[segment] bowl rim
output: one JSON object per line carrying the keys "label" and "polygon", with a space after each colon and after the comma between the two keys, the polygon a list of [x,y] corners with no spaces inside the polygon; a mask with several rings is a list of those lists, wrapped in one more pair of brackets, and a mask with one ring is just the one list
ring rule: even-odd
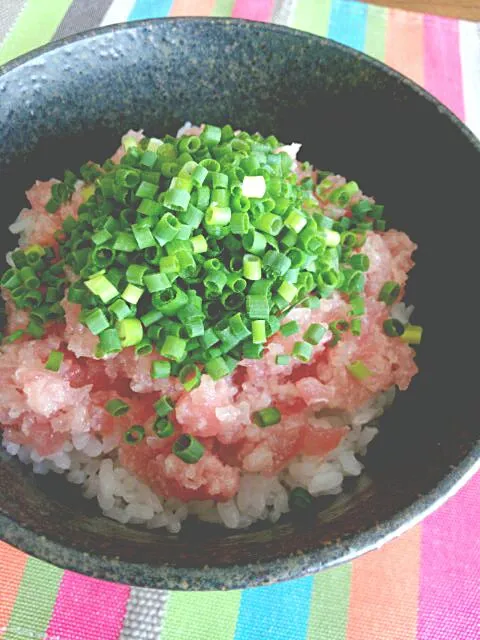
{"label": "bowl rim", "polygon": [[[127,562],[115,557],[90,553],[49,539],[0,512],[0,539],[39,559],[92,577],[143,587],[152,587],[179,590],[234,589],[271,584],[275,582],[310,575],[349,561],[390,541],[418,523],[456,493],[480,468],[480,439],[458,464],[451,469],[428,493],[418,497],[409,505],[375,527],[349,536],[343,540],[296,555],[284,555],[274,559],[239,565],[225,565],[205,568],[164,565],[152,566],[145,563]],[[110,33],[139,29],[148,29],[159,23],[219,24],[225,28],[239,23],[246,29],[260,30],[281,34],[288,33],[297,37],[318,40],[319,46],[327,45],[362,60],[410,88],[432,104],[458,128],[480,154],[480,142],[470,129],[447,107],[417,83],[373,57],[330,39],[283,25],[223,17],[171,17],[140,20],[110,25],[92,29],[56,40],[26,53],[0,66],[0,78],[29,61],[74,43]]]}

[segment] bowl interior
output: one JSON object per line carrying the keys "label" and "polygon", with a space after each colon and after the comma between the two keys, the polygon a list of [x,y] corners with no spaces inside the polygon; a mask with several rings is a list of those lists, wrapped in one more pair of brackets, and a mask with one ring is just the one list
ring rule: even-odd
{"label": "bowl interior", "polygon": [[[471,354],[478,353],[478,333],[466,325],[470,312],[463,304],[477,291],[477,277],[472,265],[480,229],[476,208],[480,155],[478,146],[446,111],[408,82],[365,57],[331,42],[284,28],[225,20],[173,20],[145,23],[101,32],[45,51],[0,75],[0,187],[4,232],[0,238],[1,254],[12,248],[15,241],[5,230],[25,204],[23,192],[33,181],[61,175],[64,168],[77,169],[86,159],[102,160],[113,152],[127,128],[142,128],[150,135],[172,133],[185,121],[218,123],[278,136],[283,142],[303,141],[302,158],[358,181],[364,191],[386,205],[386,216],[391,226],[404,230],[420,245],[406,299],[416,305],[415,321],[425,326],[425,337],[416,357],[420,370],[407,393],[401,394],[383,420],[381,433],[368,452],[366,475],[348,484],[346,492],[335,500],[317,503],[315,512],[304,519],[288,515],[275,525],[263,524],[246,531],[230,531],[194,522],[177,536],[124,526],[107,519],[59,476],[36,477],[17,461],[0,455],[0,531],[5,539],[58,564],[111,579],[175,588],[206,588],[252,584],[326,566],[374,544],[394,528],[414,518],[452,486],[473,463],[479,431]],[[441,490],[431,493],[442,480]]]}

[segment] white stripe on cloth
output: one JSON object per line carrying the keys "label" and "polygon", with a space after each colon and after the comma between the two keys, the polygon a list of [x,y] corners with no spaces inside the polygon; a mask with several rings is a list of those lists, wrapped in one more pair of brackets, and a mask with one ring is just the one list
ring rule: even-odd
{"label": "white stripe on cloth", "polygon": [[14,25],[20,14],[23,10],[27,0],[0,0],[0,45]]}
{"label": "white stripe on cloth", "polygon": [[294,11],[296,4],[296,0],[276,0],[273,13],[272,20],[273,23],[280,24],[288,26],[293,22],[293,17]]}
{"label": "white stripe on cloth", "polygon": [[146,588],[132,587],[126,609],[126,614],[123,623],[123,627],[120,635],[119,640],[158,640],[160,637],[168,595],[168,591]]}
{"label": "white stripe on cloth", "polygon": [[124,22],[126,21],[129,15],[135,4],[135,0],[114,0],[112,4],[102,19],[101,26]]}
{"label": "white stripe on cloth", "polygon": [[480,139],[480,23],[469,22],[465,21],[459,21],[460,50],[465,111],[465,116],[466,124],[476,136]]}

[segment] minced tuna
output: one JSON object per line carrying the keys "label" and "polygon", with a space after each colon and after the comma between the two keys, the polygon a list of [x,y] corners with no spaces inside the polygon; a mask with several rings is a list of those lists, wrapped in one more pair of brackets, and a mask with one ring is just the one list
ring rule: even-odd
{"label": "minced tuna", "polygon": [[[393,388],[406,389],[417,370],[411,345],[386,333],[385,324],[394,317],[407,324],[410,311],[401,302],[416,245],[400,230],[366,229],[364,244],[353,251],[368,256],[369,268],[365,275],[365,310],[359,317],[360,336],[346,330],[338,337],[334,323],[353,320],[348,298],[338,289],[312,307],[298,305],[287,312],[281,323],[296,321],[299,330],[290,336],[277,332],[266,341],[261,359],[242,357],[232,372],[215,380],[201,366],[198,386],[187,391],[176,376],[156,379],[151,374],[153,362],[163,359],[156,350],[146,355],[136,355],[134,345],[106,355],[98,352],[98,337],[86,326],[81,304],[68,299],[68,285],[64,290],[58,318],[45,322],[43,335],[34,338],[29,332],[30,311],[17,308],[8,287],[1,290],[6,303],[6,336],[0,352],[0,419],[5,447],[42,474],[51,469],[66,473],[69,480],[83,486],[87,497],[96,496],[103,512],[121,522],[143,523],[177,532],[188,513],[232,527],[244,527],[261,518],[278,519],[289,507],[289,493],[302,488],[310,496],[339,493],[344,475],[359,475],[362,465],[356,458],[376,432],[376,427],[365,426],[391,402]],[[38,182],[26,193],[31,207],[23,209],[10,230],[20,234],[20,247],[50,247],[56,260],[65,220],[78,220],[78,210],[85,197],[85,181],[77,180],[68,198],[52,214],[46,209],[57,181]],[[358,189],[353,189],[348,203],[331,202],[328,194],[348,183],[338,175],[320,176],[307,165],[297,163],[298,178],[327,185],[312,201],[334,220],[350,217],[352,204],[368,200]],[[311,325],[322,325],[324,332],[305,363],[294,357],[282,362]],[[155,403],[167,395],[174,407],[170,415],[172,433],[161,439],[155,432]],[[194,464],[174,454],[174,444],[184,434],[201,444],[203,454]],[[253,416],[269,406],[279,410],[280,419],[267,428],[258,427]],[[142,133],[130,132],[123,138],[129,141],[112,156],[113,163],[121,163],[131,145],[142,141]],[[400,292],[394,306],[384,303],[381,292],[386,280],[399,284]],[[111,400],[123,402],[130,410],[116,417],[107,408]],[[140,424],[142,437],[137,444],[129,443],[124,434]],[[51,352],[62,354],[58,371],[45,367]],[[369,374],[362,378],[352,374],[349,366],[360,361]],[[183,128],[182,136],[202,135],[203,128]],[[67,285],[78,281],[79,275],[66,270]],[[279,148],[296,158],[297,146]]]}

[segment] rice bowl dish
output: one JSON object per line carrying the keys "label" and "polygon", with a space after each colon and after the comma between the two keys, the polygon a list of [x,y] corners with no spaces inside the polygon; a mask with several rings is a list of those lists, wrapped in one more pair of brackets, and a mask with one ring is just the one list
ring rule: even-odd
{"label": "rice bowl dish", "polygon": [[[381,206],[362,194],[357,184],[296,160],[300,145],[282,145],[275,139],[209,126],[199,128],[188,125],[174,138],[154,139],[129,131],[118,151],[103,166],[84,164],[81,180],[69,172],[63,181],[37,182],[27,194],[31,207],[23,210],[11,230],[20,235],[19,248],[9,256],[10,268],[1,280],[6,307],[6,330],[0,354],[0,419],[5,449],[40,473],[54,472],[81,486],[86,498],[96,499],[104,515],[121,522],[178,532],[187,516],[242,529],[261,519],[277,520],[290,509],[307,508],[314,496],[340,494],[344,478],[362,473],[361,456],[378,430],[371,424],[393,400],[395,387],[405,390],[417,370],[411,345],[420,342],[421,329],[410,324],[411,308],[401,302],[416,245],[402,231],[386,230]],[[159,222],[165,219],[173,223],[174,231]]]}

